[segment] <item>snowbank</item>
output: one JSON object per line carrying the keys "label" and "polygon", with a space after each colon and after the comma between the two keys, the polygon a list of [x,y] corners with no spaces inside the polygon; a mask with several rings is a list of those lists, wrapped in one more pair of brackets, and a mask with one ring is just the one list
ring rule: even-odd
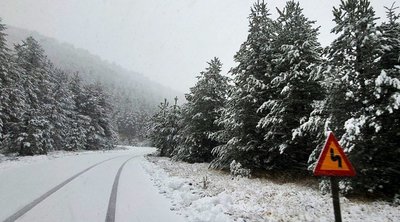
{"label": "snowbank", "polygon": [[[208,169],[208,164],[190,164],[172,161],[167,158],[147,157],[150,162],[144,162],[143,167],[152,177],[155,184],[164,195],[171,199],[174,205],[173,209],[181,213],[190,221],[218,222],[237,221],[241,222],[260,221],[334,221],[333,214],[331,195],[322,195],[317,189],[304,185],[290,183],[284,184],[278,184],[265,179],[232,178],[227,174]],[[385,202],[372,202],[368,203],[351,201],[341,196],[341,204],[343,221],[397,221],[400,217],[400,209]]]}

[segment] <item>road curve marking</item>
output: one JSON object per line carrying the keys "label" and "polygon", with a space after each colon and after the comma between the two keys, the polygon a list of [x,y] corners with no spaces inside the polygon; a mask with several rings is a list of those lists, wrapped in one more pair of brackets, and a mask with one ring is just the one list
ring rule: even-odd
{"label": "road curve marking", "polygon": [[29,211],[41,202],[54,193],[70,182],[84,173],[97,166],[107,161],[120,157],[125,156],[123,155],[121,156],[113,157],[97,163],[89,167],[69,178],[63,182],[53,188],[47,192],[30,203],[26,205],[21,209],[3,221],[4,222],[13,222]]}
{"label": "road curve marking", "polygon": [[115,222],[116,206],[117,195],[119,179],[123,168],[127,162],[136,157],[139,157],[137,156],[133,156],[124,162],[119,169],[115,177],[109,201],[108,208],[105,221],[108,222]]}

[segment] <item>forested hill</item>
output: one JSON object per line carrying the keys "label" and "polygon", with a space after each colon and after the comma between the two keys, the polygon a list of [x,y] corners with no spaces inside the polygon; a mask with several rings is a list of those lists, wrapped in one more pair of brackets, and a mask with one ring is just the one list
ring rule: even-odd
{"label": "forested hill", "polygon": [[45,51],[45,53],[55,66],[69,73],[78,72],[84,80],[90,82],[99,81],[104,84],[113,88],[124,89],[129,94],[137,100],[138,104],[137,109],[153,110],[156,105],[165,98],[182,97],[181,93],[172,90],[148,79],[141,74],[133,71],[129,71],[115,64],[103,60],[99,57],[90,53],[86,50],[76,48],[72,45],[65,43],[61,43],[53,38],[46,37],[36,32],[10,26],[5,30],[10,49],[15,44],[20,42],[30,36],[34,37],[38,41]]}
{"label": "forested hill", "polygon": [[114,109],[114,119],[121,141],[132,144],[144,139],[144,127],[149,118],[153,113],[154,108],[162,101],[166,98],[170,100],[176,96],[183,99],[183,94],[172,90],[148,79],[139,73],[127,70],[115,64],[103,60],[99,57],[90,53],[86,50],[76,48],[72,45],[65,43],[61,43],[57,40],[52,38],[46,37],[34,31],[30,31],[10,26],[7,26],[6,32],[9,48],[13,48],[13,45],[20,43],[29,36],[34,37],[39,43],[44,50],[47,57],[53,63],[55,67],[59,68],[69,74],[79,73],[83,80],[88,83],[99,82],[106,87],[107,91],[112,97]]}

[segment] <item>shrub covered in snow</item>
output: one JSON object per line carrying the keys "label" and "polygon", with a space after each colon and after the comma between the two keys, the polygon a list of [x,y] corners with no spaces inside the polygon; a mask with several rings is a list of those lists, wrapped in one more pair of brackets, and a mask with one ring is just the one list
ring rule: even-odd
{"label": "shrub covered in snow", "polygon": [[243,168],[241,164],[240,163],[233,160],[230,165],[230,175],[233,177],[242,176],[240,177],[245,177],[249,178],[251,175],[251,170],[249,169]]}

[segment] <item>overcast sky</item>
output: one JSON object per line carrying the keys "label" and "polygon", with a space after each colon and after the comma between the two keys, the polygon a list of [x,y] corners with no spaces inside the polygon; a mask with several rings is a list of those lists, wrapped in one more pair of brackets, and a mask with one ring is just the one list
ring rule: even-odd
{"label": "overcast sky", "polygon": [[[196,76],[207,67],[206,62],[215,56],[219,57],[223,63],[223,72],[226,73],[234,65],[233,56],[247,36],[248,26],[247,17],[254,0],[85,0],[0,0],[0,16],[6,24],[36,31],[44,35],[55,38],[61,41],[70,43],[77,47],[86,49],[108,61],[116,63],[128,69],[139,72],[153,80],[157,81],[164,85],[185,93],[195,84]],[[321,26],[320,33],[320,41],[324,46],[329,44],[334,38],[330,31],[334,25],[332,21],[332,7],[339,4],[340,0],[299,0],[306,16],[312,20],[317,20],[317,25]],[[378,17],[386,18],[383,6],[390,6],[396,0],[371,0],[372,5]],[[281,8],[286,4],[283,0],[267,0],[272,16],[276,17],[276,7]]]}

